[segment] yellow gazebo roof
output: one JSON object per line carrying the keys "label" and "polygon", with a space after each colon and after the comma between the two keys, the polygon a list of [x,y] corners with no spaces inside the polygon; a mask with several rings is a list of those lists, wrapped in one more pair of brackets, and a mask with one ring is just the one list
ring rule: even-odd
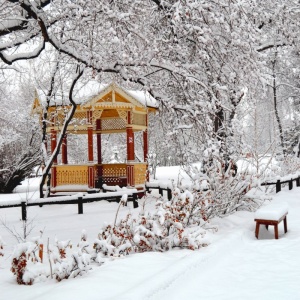
{"label": "yellow gazebo roof", "polygon": [[[109,84],[102,84],[94,80],[90,80],[86,85],[82,86],[74,96],[74,100],[77,106],[72,122],[68,127],[68,131],[73,132],[78,134],[86,132],[88,125],[93,125],[95,130],[95,121],[100,119],[103,125],[101,131],[103,133],[125,132],[128,122],[128,112],[131,112],[131,123],[134,131],[143,130],[147,129],[147,114],[150,112],[156,112],[158,108],[156,100],[146,91],[137,91],[125,89],[113,82]],[[48,110],[47,127],[48,132],[52,129],[58,130],[61,127],[66,114],[70,107],[69,100],[62,97],[56,96],[51,99]],[[42,119],[43,106],[46,107],[46,94],[39,90],[36,90],[36,94],[32,107],[32,114],[39,114]]]}

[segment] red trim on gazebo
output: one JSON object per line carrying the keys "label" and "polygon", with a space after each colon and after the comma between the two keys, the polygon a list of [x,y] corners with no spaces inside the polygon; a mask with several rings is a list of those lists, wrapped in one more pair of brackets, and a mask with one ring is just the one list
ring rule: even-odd
{"label": "red trim on gazebo", "polygon": [[[51,155],[54,152],[57,144],[57,134],[55,130],[53,129],[51,129]],[[58,156],[54,157],[53,164],[57,164],[57,157]]]}
{"label": "red trim on gazebo", "polygon": [[88,162],[92,162],[94,161],[93,154],[93,127],[91,126],[89,126],[87,132],[88,130]]}
{"label": "red trim on gazebo", "polygon": [[65,134],[63,138],[61,151],[62,155],[62,164],[68,164],[67,149],[67,134]]}

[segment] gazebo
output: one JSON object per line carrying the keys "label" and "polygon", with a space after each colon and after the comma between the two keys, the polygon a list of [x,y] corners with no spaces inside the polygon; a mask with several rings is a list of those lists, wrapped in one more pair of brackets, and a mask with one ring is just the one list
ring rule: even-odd
{"label": "gazebo", "polygon": [[[97,188],[102,188],[102,184],[133,187],[139,190],[144,189],[147,178],[148,136],[148,124],[149,114],[157,111],[157,104],[154,98],[144,91],[136,91],[125,89],[115,83],[104,85],[93,80],[82,89],[74,96],[77,107],[72,120],[68,126],[66,134],[63,138],[60,162],[56,156],[51,171],[51,193],[60,192],[87,191]],[[104,164],[102,160],[102,150],[101,135],[113,133],[126,133],[127,155],[126,161],[122,163],[112,163]],[[48,110],[47,133],[50,137],[47,147],[52,154],[56,147],[57,136],[63,124],[66,112],[70,109],[70,103],[64,103],[60,100],[51,100]],[[87,135],[87,141],[86,150],[87,162],[79,164],[68,164],[68,138],[69,134]],[[32,114],[38,114],[42,122],[43,108],[46,98],[41,91],[37,90],[32,109]],[[135,134],[138,130],[143,132],[143,162],[135,162]],[[96,136],[96,141],[94,146],[94,136]]]}

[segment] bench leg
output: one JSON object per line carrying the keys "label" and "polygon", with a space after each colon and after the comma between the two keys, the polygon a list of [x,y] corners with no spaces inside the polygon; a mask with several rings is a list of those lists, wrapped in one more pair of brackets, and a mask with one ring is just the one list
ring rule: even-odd
{"label": "bench leg", "polygon": [[256,222],[256,226],[255,233],[256,238],[258,239],[259,232],[259,228],[260,224],[259,222]]}
{"label": "bench leg", "polygon": [[278,239],[278,224],[276,224],[275,226],[274,224],[275,238],[276,239]]}
{"label": "bench leg", "polygon": [[284,231],[286,234],[287,230],[287,220],[285,216],[284,221]]}

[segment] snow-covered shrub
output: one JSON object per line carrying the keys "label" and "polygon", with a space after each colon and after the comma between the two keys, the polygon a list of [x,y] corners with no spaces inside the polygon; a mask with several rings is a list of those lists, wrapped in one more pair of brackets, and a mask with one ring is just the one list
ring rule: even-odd
{"label": "snow-covered shrub", "polygon": [[249,209],[248,198],[244,196],[250,189],[252,185],[258,184],[256,177],[249,174],[236,172],[236,167],[233,162],[229,162],[226,168],[223,162],[216,159],[210,163],[212,164],[207,169],[205,174],[198,169],[195,168],[190,171],[191,177],[194,183],[193,188],[193,196],[195,197],[198,208],[204,221],[208,220],[216,216],[223,216],[231,213],[236,210],[245,209]]}
{"label": "snow-covered shrub", "polygon": [[161,197],[157,199],[156,208],[152,211],[147,212],[143,211],[136,219],[130,213],[124,218],[115,223],[115,225],[105,225],[98,235],[98,239],[93,243],[97,254],[97,260],[100,264],[108,257],[119,257],[134,252],[157,251],[163,252],[176,247],[192,249],[197,249],[208,244],[203,238],[205,234],[205,230],[199,226],[202,219],[200,212],[202,205],[199,201],[195,204],[193,195],[187,191],[181,194],[179,190],[176,190],[171,201],[166,200]]}
{"label": "snow-covered shrub", "polygon": [[77,246],[77,251],[71,252],[72,245],[70,240],[64,241],[59,241],[56,239],[55,243],[55,247],[51,248],[51,253],[50,258],[53,263],[53,268],[52,273],[57,281],[60,281],[64,279],[73,278],[82,275],[87,272],[90,268],[91,259],[93,254],[93,249],[89,245],[87,241],[87,235],[84,229],[81,235],[81,240]]}
{"label": "snow-covered shrub", "polygon": [[56,240],[55,243],[59,253],[60,258],[62,259],[66,258],[66,252],[67,248],[72,248],[71,242],[70,240],[64,241],[60,241]]}
{"label": "snow-covered shrub", "polygon": [[17,283],[25,285],[31,285],[37,277],[43,275],[44,272],[38,268],[29,268],[29,265],[32,266],[35,264],[40,264],[40,259],[38,255],[39,248],[36,243],[31,242],[22,243],[17,245],[14,250],[12,257],[12,262],[11,269],[12,273],[16,276]]}
{"label": "snow-covered shrub", "polygon": [[89,254],[79,251],[77,252],[72,253],[71,257],[68,257],[56,262],[53,267],[53,273],[57,281],[61,281],[61,280],[70,278],[74,278],[80,275],[80,276],[87,272],[90,268],[90,266],[91,258]]}
{"label": "snow-covered shrub", "polygon": [[1,236],[0,237],[0,257],[3,256],[4,256],[4,252],[3,249],[4,251],[4,246],[5,244]]}

